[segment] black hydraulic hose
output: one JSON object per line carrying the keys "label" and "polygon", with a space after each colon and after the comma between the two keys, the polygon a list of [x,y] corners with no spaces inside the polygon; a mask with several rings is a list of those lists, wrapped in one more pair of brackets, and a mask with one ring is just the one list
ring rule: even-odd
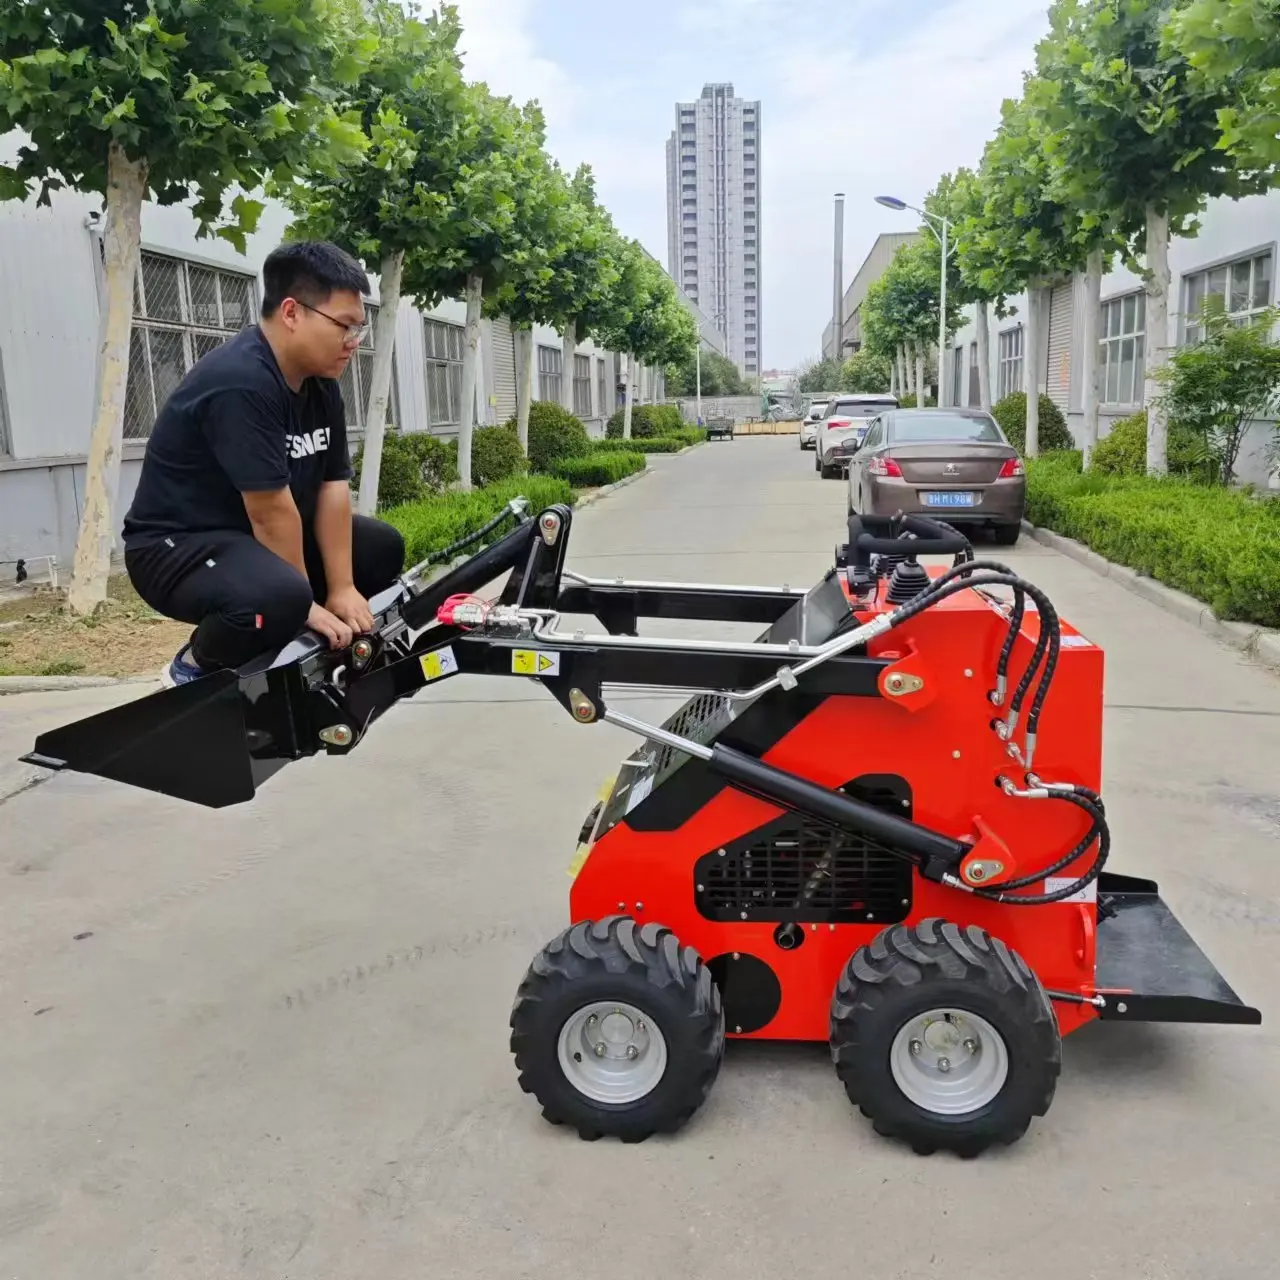
{"label": "black hydraulic hose", "polygon": [[478,530],[464,536],[453,543],[428,557],[428,564],[446,562],[459,552],[481,540],[511,517],[519,515],[509,503],[495,516]]}
{"label": "black hydraulic hose", "polygon": [[[1110,844],[1110,832],[1104,816],[1098,807],[1083,796],[1067,792],[1051,792],[1049,797],[1077,805],[1094,819],[1090,830],[1076,847],[1048,867],[1029,875],[1001,884],[973,889],[974,894],[985,899],[1012,906],[1036,906],[1053,904],[1070,897],[1084,889],[1099,876],[1109,856]],[[1029,896],[1019,895],[1013,891],[1044,879],[1065,867],[1084,853],[1096,839],[1098,846],[1098,853],[1088,870],[1070,884],[1051,893]]]}

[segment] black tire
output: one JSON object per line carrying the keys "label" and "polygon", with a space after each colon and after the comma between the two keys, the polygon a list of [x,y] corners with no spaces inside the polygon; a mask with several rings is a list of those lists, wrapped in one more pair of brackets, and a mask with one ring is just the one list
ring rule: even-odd
{"label": "black tire", "polygon": [[[1034,1117],[1044,1116],[1052,1102],[1061,1066],[1060,1033],[1050,1000],[1026,962],[1006,945],[979,928],[929,918],[912,927],[893,926],[854,953],[840,979],[831,1005],[831,1055],[847,1094],[881,1135],[906,1141],[920,1155],[944,1149],[972,1158],[994,1144],[1011,1144],[1022,1137]],[[976,1014],[999,1032],[1007,1058],[1007,1072],[998,1093],[982,1106],[958,1115],[923,1108],[910,1098],[897,1083],[891,1066],[892,1048],[899,1031],[913,1018],[938,1007]]]}
{"label": "black tire", "polygon": [[[709,971],[693,948],[681,945],[671,929],[653,922],[640,926],[630,917],[614,916],[593,922],[580,922],[563,931],[536,956],[518,990],[510,1019],[511,1043],[521,1089],[537,1098],[549,1123],[573,1126],[584,1140],[610,1136],[637,1143],[657,1133],[675,1133],[706,1100],[724,1059],[725,1029],[720,994]],[[579,1010],[596,1001],[620,1001],[636,1007],[660,1031],[666,1047],[667,1060],[661,1078],[643,1098],[622,1104],[598,1102],[577,1088],[559,1064],[558,1043],[562,1027]]]}
{"label": "black tire", "polygon": [[1021,524],[995,525],[994,532],[994,539],[997,545],[1006,546],[1012,546],[1017,544],[1021,531]]}
{"label": "black tire", "polygon": [[815,470],[821,473],[822,467],[820,455],[815,444]]}

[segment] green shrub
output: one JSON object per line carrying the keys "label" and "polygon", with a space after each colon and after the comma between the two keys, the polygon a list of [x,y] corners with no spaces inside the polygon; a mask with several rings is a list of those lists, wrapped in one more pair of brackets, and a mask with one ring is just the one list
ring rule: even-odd
{"label": "green shrub", "polygon": [[[678,408],[673,405],[646,405],[633,405],[632,414],[632,439],[646,439],[674,435],[684,429],[684,421]],[[606,425],[606,437],[612,439],[622,438],[624,425],[625,409],[618,409],[609,419]]]}
{"label": "green shrub", "polygon": [[474,485],[485,487],[526,472],[528,463],[514,428],[506,424],[479,428],[472,436],[472,481]]}
{"label": "green shrub", "polygon": [[582,457],[561,458],[553,466],[555,475],[576,487],[591,487],[612,484],[646,468],[646,458],[642,453],[623,451],[605,451]]}
{"label": "green shrub", "polygon": [[[1105,475],[1142,476],[1146,474],[1147,413],[1144,409],[1127,418],[1114,422],[1107,435],[1098,441],[1093,454],[1092,467]],[[1207,483],[1216,482],[1219,469],[1218,464],[1204,439],[1191,429],[1169,422],[1166,458],[1170,474],[1181,475]]]}
{"label": "green shrub", "polygon": [[[538,400],[530,405],[528,444],[528,458],[530,470],[549,474],[550,466],[557,458],[586,455],[590,448],[590,440],[584,423],[558,403]],[[515,431],[518,420],[513,417],[505,425]]]}
{"label": "green shrub", "polygon": [[[384,437],[379,475],[379,505],[388,507],[421,500],[444,489],[458,479],[455,442],[442,440],[427,433],[405,433],[388,431]],[[358,490],[364,454],[363,441],[354,456],[352,486]]]}
{"label": "green shrub", "polygon": [[1029,461],[1027,519],[1084,543],[1099,554],[1209,603],[1218,617],[1272,627],[1280,626],[1280,501],[1258,499],[1226,487],[1194,484],[1180,478],[1131,477],[1080,471],[1079,455],[1064,454]]}
{"label": "green shrub", "polygon": [[[499,482],[487,488],[465,493],[455,491],[441,494],[419,501],[394,507],[382,513],[382,518],[400,531],[406,542],[406,569],[484,525],[507,503],[519,495],[529,499],[531,515],[553,503],[568,503],[572,501],[572,486],[564,480],[550,476],[530,475]],[[499,532],[504,532],[511,526],[505,526]]]}
{"label": "green shrub", "polygon": [[[1041,394],[1039,400],[1038,449],[1041,454],[1075,448],[1075,441],[1058,406],[1047,395]],[[992,413],[1012,445],[1023,455],[1026,449],[1026,393],[1019,391],[1009,394],[993,406]]]}
{"label": "green shrub", "polygon": [[637,440],[609,439],[592,441],[592,453],[624,452],[629,451],[646,454],[661,454],[676,453],[687,447],[684,439],[674,436],[664,436]]}
{"label": "green shrub", "polygon": [[[895,397],[898,401],[900,408],[916,408],[916,398],[914,393],[904,393]],[[924,403],[925,408],[936,407],[936,398],[926,395]]]}

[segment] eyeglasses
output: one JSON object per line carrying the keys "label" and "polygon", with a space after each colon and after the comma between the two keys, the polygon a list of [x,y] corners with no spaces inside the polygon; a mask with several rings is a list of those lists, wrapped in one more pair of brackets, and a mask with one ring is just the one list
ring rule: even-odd
{"label": "eyeglasses", "polygon": [[361,342],[369,332],[372,325],[367,321],[357,325],[349,324],[329,315],[325,312],[295,298],[298,305],[321,316],[345,331],[345,335],[348,341]]}

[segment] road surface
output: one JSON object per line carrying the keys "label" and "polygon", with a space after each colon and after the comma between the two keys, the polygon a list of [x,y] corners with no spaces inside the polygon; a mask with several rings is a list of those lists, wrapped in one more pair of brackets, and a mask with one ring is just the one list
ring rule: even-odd
{"label": "road surface", "polygon": [[[846,1101],[822,1046],[733,1045],[709,1102],[680,1135],[630,1148],[549,1127],[515,1083],[506,1030],[514,988],[534,952],[562,926],[574,838],[602,780],[635,742],[611,726],[580,727],[526,683],[456,681],[395,710],[353,757],[290,766],[248,807],[215,814],[88,778],[63,775],[20,791],[30,772],[12,763],[39,731],[137,693],[137,687],[0,700],[0,707],[0,1012],[0,1277],[27,1280],[281,1280],[509,1280],[579,1275],[596,1280],[754,1280],[850,1274],[917,1280],[1241,1280],[1274,1272],[1280,1125],[1276,989],[1280,935],[1280,680],[1074,562],[1026,540],[1006,557],[1048,592],[1062,614],[1107,649],[1106,796],[1114,837],[1113,869],[1158,876],[1167,900],[1243,996],[1264,1009],[1264,1028],[1095,1026],[1068,1039],[1056,1103],[1020,1144],[973,1161],[920,1157],[876,1137]],[[793,439],[762,436],[652,460],[654,473],[578,514],[570,563],[588,573],[806,585],[825,570],[842,528],[843,486],[819,479]],[[668,709],[647,699],[632,704],[639,715]]]}

